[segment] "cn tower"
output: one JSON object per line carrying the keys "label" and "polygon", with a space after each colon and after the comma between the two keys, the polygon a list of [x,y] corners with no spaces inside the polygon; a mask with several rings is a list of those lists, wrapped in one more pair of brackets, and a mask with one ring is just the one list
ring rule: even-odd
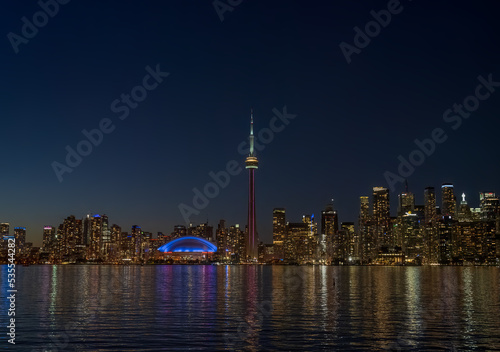
{"label": "cn tower", "polygon": [[245,160],[246,167],[249,171],[249,192],[248,215],[248,233],[246,247],[247,245],[247,259],[251,261],[258,260],[258,235],[256,229],[255,195],[254,171],[258,168],[258,160],[255,154],[254,144],[253,121],[253,110],[251,110],[250,134],[249,141],[250,146],[249,155]]}

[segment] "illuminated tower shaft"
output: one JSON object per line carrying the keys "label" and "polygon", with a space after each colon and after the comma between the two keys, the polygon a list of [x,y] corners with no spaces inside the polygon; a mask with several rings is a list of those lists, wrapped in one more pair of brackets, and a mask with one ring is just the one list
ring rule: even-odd
{"label": "illuminated tower shaft", "polygon": [[258,259],[258,236],[256,228],[255,193],[254,173],[258,166],[258,160],[255,154],[254,145],[253,122],[253,111],[251,114],[250,135],[249,139],[250,147],[249,155],[246,159],[246,167],[249,171],[249,192],[248,215],[248,233],[246,246],[247,252],[247,257],[251,260]]}

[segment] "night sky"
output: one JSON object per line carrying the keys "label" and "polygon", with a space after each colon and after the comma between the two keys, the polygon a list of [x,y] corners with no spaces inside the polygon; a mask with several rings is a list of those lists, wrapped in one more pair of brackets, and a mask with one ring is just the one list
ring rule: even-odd
{"label": "night sky", "polygon": [[[500,83],[499,3],[492,1],[431,2],[402,0],[390,23],[348,62],[340,49],[341,41],[353,46],[355,25],[363,29],[373,18],[370,12],[388,9],[388,1],[244,1],[219,17],[211,1],[74,1],[59,5],[59,12],[28,41],[17,45],[17,55],[7,34],[22,35],[23,15],[32,22],[34,14],[42,9],[35,1],[9,1],[2,4],[1,88],[2,150],[0,222],[27,227],[28,240],[40,245],[43,225],[56,226],[71,214],[81,218],[88,212],[106,214],[126,232],[135,223],[147,231],[170,233],[176,224],[185,224],[178,207],[181,202],[192,207],[193,188],[201,189],[211,180],[208,172],[224,170],[230,160],[245,161],[237,146],[248,138],[250,110],[253,106],[256,132],[269,126],[275,108],[297,116],[258,153],[260,166],[256,173],[257,221],[261,241],[272,240],[272,208],[286,207],[288,221],[299,222],[303,214],[315,213],[317,217],[332,197],[341,221],[357,221],[360,195],[370,195],[372,186],[388,186],[383,172],[397,172],[399,154],[406,158],[416,147],[414,140],[430,138],[433,129],[442,128],[448,137],[407,179],[418,203],[423,203],[423,188],[433,185],[438,191],[443,182],[453,182],[458,193],[466,192],[470,206],[478,207],[478,191],[500,191],[500,171],[498,142],[500,98],[500,86],[454,131],[455,123],[443,121],[444,112],[475,93],[479,75]],[[232,224],[246,225],[248,175],[244,169],[197,215],[190,218],[195,225],[208,220],[214,227],[221,218]],[[75,148],[84,137],[81,131],[95,129],[107,117],[115,128],[59,183],[51,163],[65,163],[66,145]],[[109,106],[142,82],[148,65],[153,71],[158,64],[161,71],[169,73],[123,121]],[[399,182],[391,194],[392,212],[395,216],[397,193],[404,187]]]}

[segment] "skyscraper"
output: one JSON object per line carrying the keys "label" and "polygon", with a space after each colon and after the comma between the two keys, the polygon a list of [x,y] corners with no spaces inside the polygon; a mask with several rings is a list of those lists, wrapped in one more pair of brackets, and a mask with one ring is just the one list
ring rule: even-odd
{"label": "skyscraper", "polygon": [[55,242],[55,228],[51,226],[44,226],[43,231],[43,239],[42,250],[46,252],[50,252],[53,248],[52,248]]}
{"label": "skyscraper", "polygon": [[413,212],[414,210],[415,205],[415,201],[414,194],[409,191],[407,180],[405,183],[406,185],[405,190],[406,191],[398,195],[398,216],[402,216],[406,214],[406,213]]}
{"label": "skyscraper", "polygon": [[453,184],[448,183],[444,183],[443,185],[442,183],[442,210],[441,212],[443,216],[451,216],[452,219],[454,219],[456,215],[456,198],[454,192],[454,188]]}
{"label": "skyscraper", "polygon": [[89,219],[89,252],[88,259],[95,260],[100,259],[101,255],[101,250],[100,252],[101,247],[102,235],[102,219],[100,215],[97,214]]}
{"label": "skyscraper", "polygon": [[82,234],[82,244],[88,247],[91,243],[91,236],[93,219],[93,215],[89,213],[84,218],[82,222],[83,229]]}
{"label": "skyscraper", "polygon": [[360,248],[360,255],[362,263],[366,263],[374,258],[373,254],[375,246],[372,231],[370,231],[370,211],[369,196],[360,196],[360,209],[358,223],[359,238],[361,243]]}
{"label": "skyscraper", "polygon": [[424,244],[426,244],[424,228],[420,226],[421,222],[418,213],[407,213],[398,218],[398,229],[399,237],[397,241],[405,256],[405,261],[420,264],[424,255],[426,255],[427,246],[424,249]]}
{"label": "skyscraper", "polygon": [[314,214],[310,215],[303,215],[302,222],[308,224],[309,228],[308,241],[310,253],[309,261],[315,261],[319,258],[318,254],[320,241],[319,239],[320,237],[318,233],[318,226],[315,220],[315,215]]}
{"label": "skyscraper", "polygon": [[468,222],[472,221],[472,215],[471,210],[466,200],[466,196],[464,192],[462,195],[462,199],[459,206],[457,214],[457,218],[459,222]]}
{"label": "skyscraper", "polygon": [[121,232],[121,227],[114,223],[111,227],[110,231],[111,241],[109,257],[110,259],[115,260],[119,259],[122,255],[121,250],[122,242],[121,244],[122,235],[121,237],[122,230]]}
{"label": "skyscraper", "polygon": [[16,251],[21,252],[23,251],[26,240],[26,228],[24,227],[15,227],[14,230],[14,234],[16,245]]}
{"label": "skyscraper", "polygon": [[424,230],[424,244],[425,260],[426,264],[434,263],[434,264],[438,262],[439,255],[438,251],[439,247],[439,241],[437,225],[438,217],[437,213],[435,187],[426,187],[424,191],[424,219],[425,223]]}
{"label": "skyscraper", "polygon": [[240,229],[239,223],[229,227],[229,237],[231,257],[235,262],[239,262],[244,261],[247,252],[246,249],[246,233]]}
{"label": "skyscraper", "polygon": [[142,254],[143,240],[141,227],[137,225],[133,225],[132,227],[131,234],[133,246],[134,250],[133,248],[132,260],[135,262],[142,260]]}
{"label": "skyscraper", "polygon": [[387,188],[381,187],[373,187],[373,217],[374,237],[377,249],[381,247],[390,247],[394,245],[391,235],[390,223],[391,221],[390,214],[389,191]]}
{"label": "skyscraper", "polygon": [[228,230],[226,226],[226,221],[222,219],[221,219],[218,225],[216,232],[216,236],[217,250],[218,258],[226,260],[229,259],[230,252],[229,247],[229,241]]}
{"label": "skyscraper", "polygon": [[284,243],[286,231],[286,213],[284,208],[274,208],[273,211],[273,239],[274,253],[282,259],[284,258]]}
{"label": "skyscraper", "polygon": [[316,248],[314,239],[311,235],[311,223],[304,216],[303,222],[297,223],[287,223],[287,237],[285,243],[285,259],[291,263],[313,263],[315,251]]}
{"label": "skyscraper", "polygon": [[102,241],[103,243],[107,243],[111,242],[111,232],[110,232],[108,216],[107,215],[103,215],[102,218]]}
{"label": "skyscraper", "polygon": [[101,256],[107,260],[111,251],[111,232],[109,224],[109,220],[107,215],[103,215],[102,218],[102,226],[101,249]]}
{"label": "skyscraper", "polygon": [[455,222],[450,215],[446,215],[439,220],[437,224],[438,248],[438,263],[443,264],[448,264],[451,262],[453,254],[453,247],[456,229]]}
{"label": "skyscraper", "polygon": [[255,190],[254,173],[257,168],[258,170],[258,160],[255,154],[254,144],[253,121],[253,110],[251,114],[250,133],[249,140],[250,147],[249,154],[245,161],[246,167],[249,171],[249,188],[248,211],[248,217],[247,248],[247,259],[254,261],[253,260],[258,258],[258,243],[259,245],[258,234],[256,228],[256,217],[255,194]]}
{"label": "skyscraper", "polygon": [[352,222],[341,222],[341,230],[339,233],[339,248],[338,252],[339,258],[342,258],[344,262],[352,263],[353,258],[357,257],[358,249],[358,241],[356,237],[354,223]]}
{"label": "skyscraper", "polygon": [[434,187],[428,187],[424,189],[425,213],[425,222],[428,223],[436,219],[436,198],[435,191]]}
{"label": "skyscraper", "polygon": [[82,234],[81,221],[76,219],[74,215],[69,215],[63,222],[60,227],[59,233],[61,237],[60,239],[60,248],[62,256],[66,256],[65,259],[70,259],[76,251],[77,245],[80,245],[82,240]]}
{"label": "skyscraper", "polygon": [[[338,217],[337,213],[333,208],[333,200],[332,203],[328,204],[322,212],[321,221],[321,237],[320,243],[324,243],[324,249],[327,261],[332,261],[335,250],[335,244],[336,238],[338,234]],[[321,258],[324,254],[320,252]]]}

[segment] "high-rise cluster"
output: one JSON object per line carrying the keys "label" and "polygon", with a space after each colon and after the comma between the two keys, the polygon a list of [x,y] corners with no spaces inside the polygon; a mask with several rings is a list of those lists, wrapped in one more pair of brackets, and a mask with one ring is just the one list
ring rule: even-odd
{"label": "high-rise cluster", "polygon": [[[26,241],[26,227],[14,227],[14,235],[9,235],[10,223],[0,223],[0,262],[5,262],[7,257],[7,240],[14,237],[16,241],[16,257],[18,262],[29,263],[53,264],[64,263],[107,263],[111,264],[140,263],[150,263],[163,258],[162,253],[157,249],[172,240],[187,236],[198,237],[215,243],[214,228],[207,223],[203,223],[196,226],[191,223],[188,227],[178,224],[168,236],[159,231],[156,236],[137,225],[133,225],[128,233],[116,224],[111,225],[107,215],[89,214],[82,218],[78,218],[73,215],[68,216],[59,226],[44,226],[42,230],[42,247],[34,247],[32,243]],[[221,221],[217,230],[217,238],[225,237],[224,248],[229,248],[224,257],[233,260],[239,260],[246,257],[245,246],[245,233],[236,225],[225,229],[225,222]]]}
{"label": "high-rise cluster", "polygon": [[[397,195],[397,216],[391,216],[389,190],[383,187],[373,187],[371,197],[362,195],[359,199],[359,216],[357,222],[339,222],[339,216],[332,199],[321,212],[321,218],[317,219],[314,214],[304,216],[297,222],[288,222],[285,208],[274,208],[272,216],[272,243],[257,245],[255,259],[249,256],[250,226],[228,225],[225,220],[220,220],[215,230],[208,222],[197,225],[176,225],[169,235],[158,232],[156,236],[134,224],[127,233],[117,224],[110,225],[107,215],[89,214],[82,218],[70,215],[57,226],[43,226],[42,233],[42,245],[39,249],[26,240],[26,227],[14,227],[12,236],[10,223],[0,223],[0,234],[3,239],[1,257],[6,258],[6,239],[15,237],[18,260],[33,263],[142,263],[165,262],[165,256],[159,248],[178,239],[194,237],[208,241],[216,246],[211,256],[195,256],[186,249],[186,253],[175,256],[175,261],[212,260],[224,263],[247,263],[255,261],[280,264],[395,265],[463,264],[485,265],[498,263],[500,255],[500,199],[492,192],[479,192],[479,208],[471,208],[464,193],[457,199],[453,184],[446,183],[441,186],[441,193],[436,193],[435,187],[427,187],[423,192],[423,205],[415,203],[416,196],[406,187],[405,191]],[[438,196],[442,202],[438,206]]]}
{"label": "high-rise cluster", "polygon": [[274,250],[275,255],[281,255],[279,259],[285,262],[294,263],[360,264],[400,265],[445,264],[498,264],[500,244],[500,205],[498,197],[492,192],[480,192],[480,208],[470,208],[464,193],[458,205],[453,184],[446,183],[441,186],[441,206],[437,206],[435,187],[427,187],[423,193],[424,205],[415,204],[415,195],[406,188],[398,197],[397,216],[391,216],[389,190],[384,187],[373,187],[371,201],[368,196],[361,196],[357,229],[353,222],[341,222],[339,229],[337,212],[330,202],[321,213],[321,232],[310,231],[315,225],[312,217],[305,216],[303,223],[285,223],[285,210],[277,207],[273,213],[273,242],[286,249],[283,253]]}

